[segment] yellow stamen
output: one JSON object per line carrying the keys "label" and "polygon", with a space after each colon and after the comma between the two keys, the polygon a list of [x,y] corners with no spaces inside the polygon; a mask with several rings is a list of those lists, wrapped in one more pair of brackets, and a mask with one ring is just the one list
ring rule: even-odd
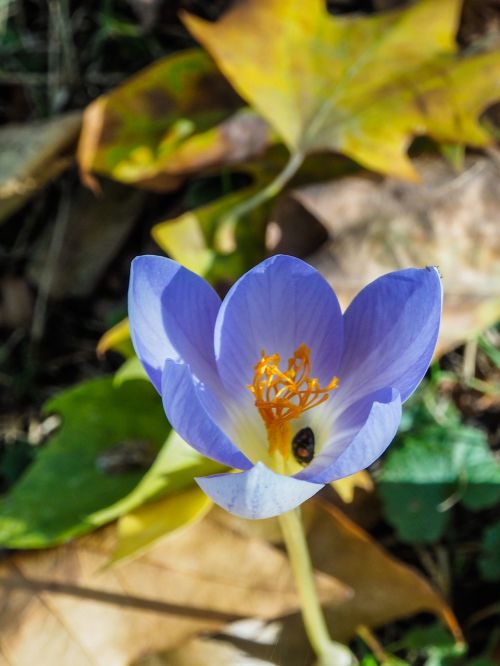
{"label": "yellow stamen", "polygon": [[255,366],[253,384],[247,386],[255,397],[255,404],[265,424],[268,433],[269,451],[272,456],[278,449],[284,458],[289,457],[292,432],[290,421],[300,417],[302,413],[315,407],[327,400],[329,396],[329,392],[338,386],[338,378],[334,377],[326,387],[320,388],[318,379],[310,376],[311,367],[310,358],[310,351],[306,344],[301,344],[289,360],[287,370],[283,371],[279,369],[280,354],[266,356],[265,351],[261,350],[261,358]]}

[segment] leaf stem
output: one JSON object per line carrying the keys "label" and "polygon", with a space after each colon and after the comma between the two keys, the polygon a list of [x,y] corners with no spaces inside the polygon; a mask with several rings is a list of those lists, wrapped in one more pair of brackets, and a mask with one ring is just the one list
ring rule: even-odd
{"label": "leaf stem", "polygon": [[279,194],[283,188],[295,174],[303,163],[304,154],[299,151],[291,154],[289,159],[285,166],[271,182],[251,196],[240,203],[230,210],[222,219],[217,230],[215,243],[218,248],[226,252],[229,252],[235,248],[227,246],[227,239],[231,235],[227,233],[228,229],[235,226],[237,221],[243,216]]}
{"label": "leaf stem", "polygon": [[313,572],[299,508],[279,516],[280,525],[289,556],[301,605],[303,620],[306,632],[312,647],[318,658],[316,666],[350,666],[357,663],[356,658],[347,647],[333,641],[330,637],[323,612],[317,594]]}

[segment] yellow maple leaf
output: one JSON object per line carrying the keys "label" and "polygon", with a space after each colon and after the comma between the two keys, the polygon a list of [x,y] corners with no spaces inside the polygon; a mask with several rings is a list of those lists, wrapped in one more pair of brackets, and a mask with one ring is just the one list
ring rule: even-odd
{"label": "yellow maple leaf", "polygon": [[182,18],[191,32],[213,56],[221,70],[240,94],[271,123],[291,151],[296,171],[306,153],[328,149],[345,154],[372,170],[410,179],[418,178],[405,152],[414,136],[426,134],[441,142],[484,145],[489,141],[488,135],[478,122],[478,115],[489,104],[500,98],[500,52],[484,53],[464,57],[458,55],[454,37],[462,0],[422,0],[408,8],[367,17],[333,17],[327,13],[323,0],[310,0],[306,6],[296,0],[241,0],[215,24],[183,12]]}

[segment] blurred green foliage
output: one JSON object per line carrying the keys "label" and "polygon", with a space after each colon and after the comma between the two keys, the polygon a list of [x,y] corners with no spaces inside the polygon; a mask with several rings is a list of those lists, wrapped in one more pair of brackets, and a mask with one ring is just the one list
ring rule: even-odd
{"label": "blurred green foliage", "polygon": [[[89,381],[61,393],[45,405],[44,414],[58,413],[62,419],[61,427],[46,446],[40,451],[32,464],[0,505],[0,542],[5,546],[20,548],[41,548],[65,541],[74,536],[93,530],[103,523],[93,520],[93,514],[122,498],[135,487],[146,471],[134,457],[130,465],[126,456],[127,443],[144,449],[149,458],[149,463],[164,442],[168,429],[161,404],[154,389],[145,381],[126,382],[117,388],[110,377]],[[124,446],[121,463],[119,446]]]}
{"label": "blurred green foliage", "polygon": [[421,394],[432,389],[424,386],[406,410],[403,424],[397,440],[387,452],[378,480],[378,486],[387,520],[395,527],[401,540],[412,543],[434,543],[440,539],[447,527],[452,507],[460,501],[470,510],[478,510],[493,506],[500,500],[500,467],[488,445],[485,433],[479,429],[464,425],[457,409],[450,403],[441,406],[440,420],[436,420],[422,401]]}

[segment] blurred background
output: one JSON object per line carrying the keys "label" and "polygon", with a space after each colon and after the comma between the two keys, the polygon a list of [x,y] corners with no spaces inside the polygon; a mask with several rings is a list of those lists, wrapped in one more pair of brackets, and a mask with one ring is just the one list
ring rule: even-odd
{"label": "blurred background", "polygon": [[127,321],[126,296],[131,259],[145,253],[168,255],[209,280],[222,296],[240,275],[270,254],[282,252],[303,258],[319,269],[336,291],[344,309],[361,287],[385,272],[411,266],[439,265],[445,292],[443,326],[435,360],[423,384],[407,404],[397,440],[373,468],[333,484],[304,510],[320,594],[334,638],[348,642],[363,664],[491,665],[500,662],[500,527],[498,505],[500,498],[500,0],[310,0],[106,0],[98,2],[0,0],[0,666],[218,666],[257,665],[307,666],[314,661],[301,627],[293,581],[274,521],[244,522],[214,508],[192,480],[221,468],[191,450],[168,426],[160,402],[133,353]]}

